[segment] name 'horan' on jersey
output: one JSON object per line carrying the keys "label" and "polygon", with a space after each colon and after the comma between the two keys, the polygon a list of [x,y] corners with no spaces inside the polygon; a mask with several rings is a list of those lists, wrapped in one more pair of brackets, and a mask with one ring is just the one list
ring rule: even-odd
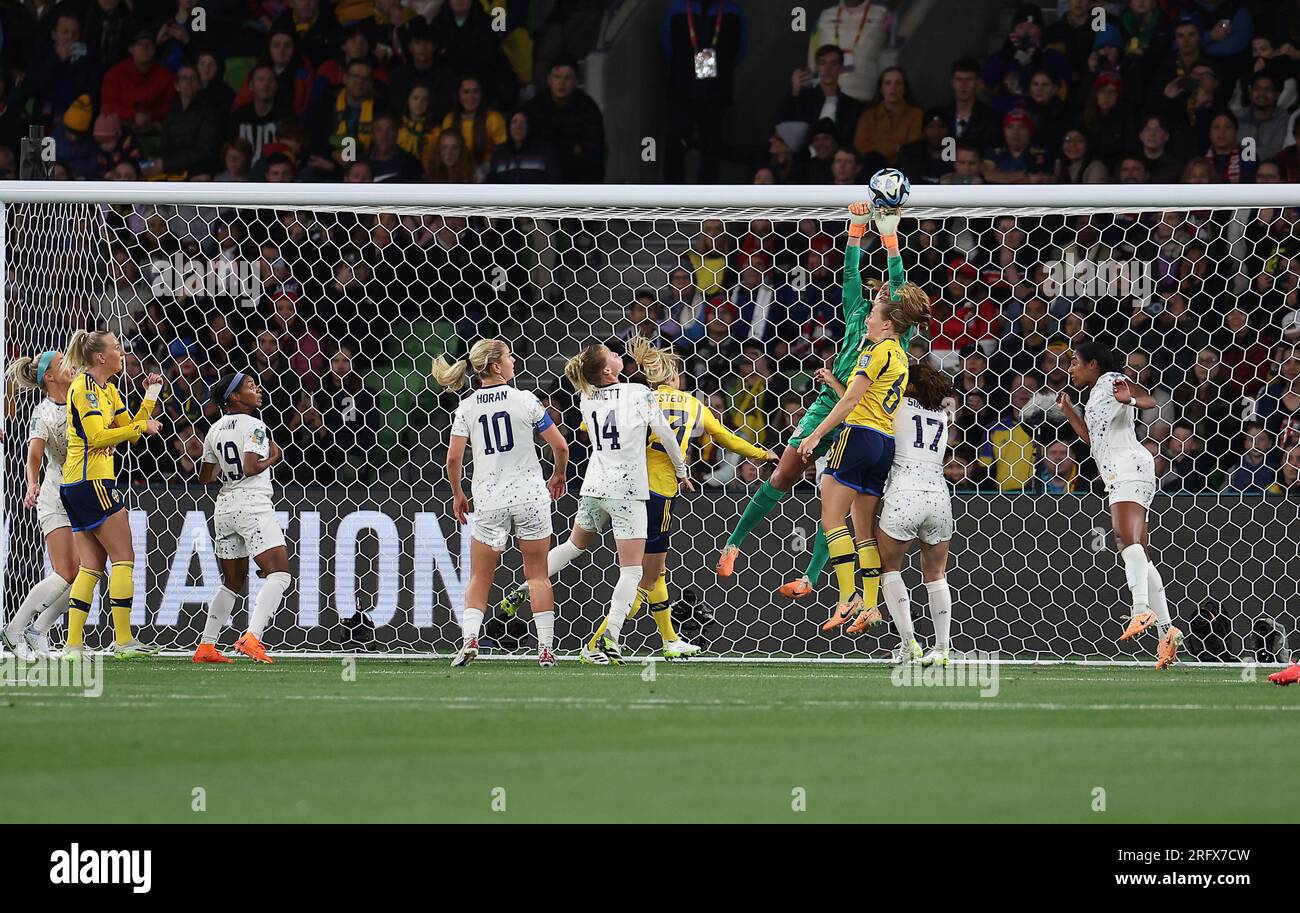
{"label": "name 'horan' on jersey", "polygon": [[894,417],[895,454],[885,491],[948,491],[947,484],[943,473],[948,445],[950,416],[945,410],[929,410],[912,398],[905,398]]}
{"label": "name 'horan' on jersey", "polygon": [[217,497],[217,505],[255,503],[270,506],[273,492],[271,470],[267,469],[252,476],[246,476],[243,469],[243,454],[250,451],[265,460],[270,454],[271,441],[268,429],[262,420],[246,413],[223,416],[212,426],[205,438],[203,463],[216,463],[222,485]]}
{"label": "name 'horan' on jersey", "polygon": [[472,496],[475,509],[485,511],[550,500],[534,437],[554,424],[541,402],[533,393],[502,384],[478,390],[463,398],[455,411],[450,434],[470,439],[473,458]]}
{"label": "name 'horan' on jersey", "polygon": [[1112,372],[1101,375],[1092,389],[1084,411],[1093,457],[1098,467],[1100,475],[1108,490],[1114,482],[1155,481],[1154,459],[1151,453],[1137,441],[1135,425],[1137,411],[1135,407],[1118,402],[1114,394],[1115,383],[1125,379],[1122,374]]}
{"label": "name 'horan' on jersey", "polygon": [[[622,382],[600,387],[580,398],[582,422],[590,441],[588,464],[580,493],[584,496],[626,500],[649,500],[649,491],[646,450],[649,430],[655,426],[664,431],[664,440],[673,440],[670,427],[653,392],[643,384]],[[679,449],[670,447],[668,453],[678,471],[678,478],[685,477]]]}

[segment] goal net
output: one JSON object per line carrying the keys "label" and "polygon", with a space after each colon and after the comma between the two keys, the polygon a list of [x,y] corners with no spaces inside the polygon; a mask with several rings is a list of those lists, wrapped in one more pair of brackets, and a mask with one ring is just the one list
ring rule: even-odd
{"label": "goal net", "polygon": [[[268,395],[263,415],[287,458],[273,473],[295,584],[264,638],[272,652],[425,654],[453,652],[468,574],[469,536],[453,520],[443,465],[455,395],[430,379],[430,360],[493,336],[507,341],[520,359],[518,385],[536,391],[574,444],[569,493],[555,507],[557,543],[571,528],[586,453],[562,363],[583,345],[648,334],[684,355],[687,384],[734,433],[780,452],[840,337],[845,202],[842,188],[517,188],[91,185],[79,188],[10,184],[3,210],[5,356],[62,348],[76,327],[112,328],[130,353],[118,384],[134,407],[146,372],[166,375],[164,434],[118,450],[136,548],[134,621],[142,639],[186,651],[198,642],[206,604],[221,584],[209,526],[213,494],[194,482],[203,437],[214,416],[206,390],[222,372],[251,369]],[[1140,413],[1140,436],[1156,454],[1161,488],[1152,509],[1152,545],[1177,621],[1190,635],[1188,659],[1229,661],[1281,651],[1297,620],[1300,324],[1295,190],[1256,188],[1110,188],[1107,208],[1091,207],[1081,188],[1043,188],[1031,197],[992,188],[916,188],[901,229],[908,276],[932,294],[936,317],[910,350],[951,372],[959,388],[947,467],[957,524],[950,569],[953,649],[1027,660],[1146,660],[1155,643],[1117,644],[1128,596],[1095,468],[1056,407],[1073,345],[1090,336],[1126,351],[1131,376],[1154,393],[1158,407]],[[828,570],[800,602],[776,595],[780,584],[803,573],[817,524],[816,468],[746,541],[733,578],[715,576],[716,555],[767,471],[698,440],[689,457],[700,490],[679,500],[667,581],[685,630],[717,657],[886,658],[895,636],[881,625],[862,637],[819,631],[836,595]],[[9,390],[5,406],[4,605],[8,614],[49,567],[34,511],[22,507],[27,418],[39,397]],[[557,580],[557,644],[571,654],[604,613],[617,570],[608,538]],[[489,654],[532,651],[529,625],[496,616],[484,631]],[[646,612],[627,626],[626,649],[649,656],[659,644]],[[932,633],[916,565],[906,568],[920,640]],[[86,632],[91,649],[112,642],[101,592]],[[505,555],[490,604],[521,579],[517,550]],[[237,636],[260,582],[254,573],[222,643]],[[862,273],[882,277],[885,255],[868,236]]]}

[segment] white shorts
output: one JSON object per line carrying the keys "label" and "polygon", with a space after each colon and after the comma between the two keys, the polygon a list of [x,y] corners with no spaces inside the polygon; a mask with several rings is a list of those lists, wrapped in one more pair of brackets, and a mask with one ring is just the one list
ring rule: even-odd
{"label": "white shorts", "polygon": [[945,491],[898,490],[886,492],[881,506],[878,523],[879,528],[893,539],[905,542],[919,540],[930,546],[950,540],[954,531],[950,495]]}
{"label": "white shorts", "polygon": [[1130,481],[1118,481],[1110,485],[1108,489],[1109,501],[1111,505],[1121,502],[1136,502],[1142,505],[1144,509],[1149,509],[1156,492],[1156,485],[1154,481],[1140,480],[1132,480]]}
{"label": "white shorts", "polygon": [[36,504],[37,518],[43,536],[47,536],[58,528],[71,527],[70,520],[60,498],[59,485],[56,483],[51,485],[42,483]]}
{"label": "white shorts", "polygon": [[285,546],[285,540],[274,510],[250,507],[250,508],[214,512],[213,518],[215,555],[222,559],[234,559],[255,557],[272,548]]}
{"label": "white shorts", "polygon": [[647,538],[647,509],[645,501],[581,496],[575,520],[576,525],[592,533],[599,533],[612,524],[614,537],[619,540]]}
{"label": "white shorts", "polygon": [[497,551],[503,551],[508,544],[512,533],[516,539],[533,540],[548,538],[552,533],[552,520],[549,502],[534,502],[496,509],[476,511],[473,516],[472,537]]}

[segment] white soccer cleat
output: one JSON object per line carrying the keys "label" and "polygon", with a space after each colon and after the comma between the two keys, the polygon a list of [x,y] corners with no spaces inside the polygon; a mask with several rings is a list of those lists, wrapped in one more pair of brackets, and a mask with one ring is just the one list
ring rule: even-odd
{"label": "white soccer cleat", "polygon": [[580,652],[580,663],[584,665],[591,665],[606,666],[611,665],[610,658],[602,651],[598,649],[594,650],[584,643]]}
{"label": "white soccer cleat", "polygon": [[921,665],[925,667],[933,665],[938,665],[944,667],[949,666],[949,653],[948,649],[940,650],[933,648],[921,659]]}
{"label": "white soccer cleat", "polygon": [[463,643],[461,648],[451,662],[452,668],[458,668],[465,667],[477,657],[479,649],[479,643],[477,638],[470,638]]}
{"label": "white soccer cleat", "polygon": [[161,647],[144,643],[133,637],[130,641],[123,644],[113,644],[112,651],[114,658],[121,660],[128,660],[155,655],[161,651]]}
{"label": "white soccer cleat", "polygon": [[538,654],[538,662],[540,667],[545,668],[553,667],[557,664],[557,660],[552,651],[548,648],[543,647]]}
{"label": "white soccer cleat", "polygon": [[51,657],[51,652],[49,643],[48,632],[44,633],[38,632],[31,626],[24,633],[24,639],[28,647],[35,656],[40,658],[47,659]]}
{"label": "white soccer cleat", "polygon": [[907,663],[921,661],[923,654],[922,648],[916,640],[912,639],[909,644],[901,644],[892,652],[891,661],[894,665],[901,665]]}
{"label": "white soccer cleat", "polygon": [[21,635],[16,636],[12,635],[6,627],[0,633],[0,642],[3,642],[4,647],[17,658],[22,661],[26,661],[35,658],[24,639]]}
{"label": "white soccer cleat", "polygon": [[702,648],[685,641],[680,639],[664,645],[662,650],[662,654],[666,660],[671,661],[687,659],[702,652]]}

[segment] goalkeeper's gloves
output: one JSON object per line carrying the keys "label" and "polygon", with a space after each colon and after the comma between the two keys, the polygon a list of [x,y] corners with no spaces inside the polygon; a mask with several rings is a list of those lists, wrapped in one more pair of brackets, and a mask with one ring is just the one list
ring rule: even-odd
{"label": "goalkeeper's gloves", "polygon": [[882,238],[896,236],[901,217],[900,208],[893,208],[876,206],[872,210],[871,217],[874,221],[876,230]]}
{"label": "goalkeeper's gloves", "polygon": [[863,213],[859,215],[850,206],[850,222],[848,232],[849,238],[862,238],[866,232],[871,220],[870,212],[865,210],[865,204],[855,204],[853,205],[864,209]]}

